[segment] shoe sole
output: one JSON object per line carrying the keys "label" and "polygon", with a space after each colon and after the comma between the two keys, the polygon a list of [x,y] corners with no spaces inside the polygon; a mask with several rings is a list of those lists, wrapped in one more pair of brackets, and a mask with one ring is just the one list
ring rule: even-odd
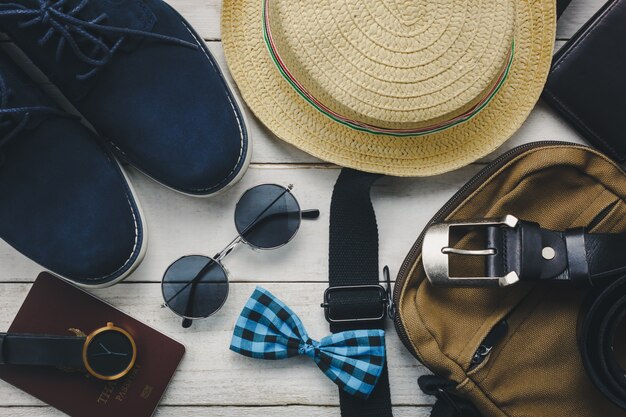
{"label": "shoe sole", "polygon": [[[124,161],[147,178],[163,187],[180,194],[190,197],[202,199],[205,198],[210,198],[219,196],[227,192],[243,178],[247,172],[251,163],[253,146],[251,141],[249,139],[249,130],[248,132],[248,139],[247,150],[244,161],[238,173],[232,180],[215,192],[207,194],[193,194],[182,191],[169,186],[151,176],[125,159],[118,149],[113,145],[113,141],[106,139],[104,140],[108,142],[108,146],[117,157]],[[242,119],[247,128],[248,124],[248,120],[242,109],[239,99],[234,95],[232,96],[240,110]],[[226,83],[230,86],[230,83],[225,79]]]}
{"label": "shoe sole", "polygon": [[[247,172],[251,162],[253,145],[250,139],[250,132],[248,118],[245,113],[244,108],[232,85],[224,75],[222,70],[203,39],[182,15],[176,11],[173,7],[166,3],[166,4],[180,19],[201,48],[206,52],[208,58],[227,87],[229,95],[234,101],[240,114],[247,133],[247,149],[244,161],[237,175],[228,183],[216,191],[208,194],[192,194],[171,187],[154,178],[139,168],[134,167],[140,172],[151,180],[168,189],[187,196],[197,198],[207,198],[216,197],[221,195],[229,190],[240,181]],[[123,161],[125,159],[113,144],[113,141],[109,141],[113,150]],[[130,165],[134,165],[127,161]]]}
{"label": "shoe sole", "polygon": [[[198,198],[210,198],[220,196],[229,190],[239,182],[246,174],[251,162],[253,151],[253,144],[250,138],[249,122],[241,102],[232,85],[223,74],[216,62],[215,64],[220,76],[228,88],[230,95],[238,109],[244,124],[246,128],[247,138],[246,155],[237,175],[231,179],[228,183],[216,191],[208,194],[191,194],[172,187],[156,179],[138,167],[134,165],[125,158],[121,150],[114,145],[114,141],[107,138],[103,139],[107,143],[107,147],[120,159],[124,161],[150,180],[172,191],[189,197]],[[191,33],[199,40],[198,36],[188,24],[181,16]],[[203,42],[203,47],[209,55],[210,53],[203,40],[198,42]],[[92,129],[97,132],[96,128],[90,127]]]}
{"label": "shoe sole", "polygon": [[[171,187],[159,181],[145,172],[138,168],[134,167],[136,170],[149,179],[163,187],[182,195],[199,199],[217,197],[227,192],[240,181],[247,172],[251,161],[251,156],[252,152],[250,143],[248,146],[248,151],[245,158],[244,164],[241,166],[240,171],[233,179],[220,189],[212,193],[206,194],[191,194]],[[119,153],[115,152],[116,156]]]}
{"label": "shoe sole", "polygon": [[147,250],[148,242],[148,228],[146,224],[143,210],[139,199],[138,198],[134,187],[121,163],[114,157],[112,157],[113,162],[116,164],[124,178],[128,187],[129,192],[134,201],[137,210],[137,214],[141,220],[142,232],[141,248],[139,253],[133,262],[123,274],[113,280],[100,284],[87,284],[79,282],[55,273],[53,274],[79,287],[86,289],[100,289],[110,287],[124,280],[135,271],[144,259]]}
{"label": "shoe sole", "polygon": [[[95,289],[106,288],[121,282],[134,272],[144,259],[147,250],[148,242],[148,229],[142,207],[134,187],[121,163],[115,155],[111,155],[112,162],[115,163],[127,184],[128,190],[135,203],[137,214],[141,220],[142,230],[142,237],[141,248],[139,253],[128,270],[114,280],[101,284],[85,284],[74,280],[52,271],[48,271],[54,275],[79,287],[89,289]],[[26,74],[36,79],[48,79],[21,50],[12,44],[2,44],[0,46]],[[79,115],[79,114],[72,104],[63,96],[52,92],[52,97],[62,108],[71,113]],[[91,125],[82,123],[97,135],[96,131]],[[38,265],[44,269],[49,270],[45,266],[35,262]],[[47,94],[51,92],[44,89]]]}
{"label": "shoe sole", "polygon": [[141,220],[142,230],[142,238],[140,251],[136,258],[127,270],[121,275],[113,280],[100,284],[86,284],[64,276],[56,272],[47,270],[48,268],[34,261],[33,262],[45,269],[53,275],[81,288],[88,289],[100,289],[112,286],[122,281],[135,271],[144,259],[147,250],[148,242],[148,229],[146,225],[142,207],[138,199],[134,188],[120,162],[114,157],[111,159],[116,163],[126,182],[129,191],[135,203],[137,214]]}

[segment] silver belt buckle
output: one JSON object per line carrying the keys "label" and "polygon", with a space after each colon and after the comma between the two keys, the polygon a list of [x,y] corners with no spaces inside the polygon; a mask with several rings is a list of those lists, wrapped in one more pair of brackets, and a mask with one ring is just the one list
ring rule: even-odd
{"label": "silver belt buckle", "polygon": [[431,225],[425,233],[422,248],[422,259],[425,272],[428,279],[434,286],[457,287],[505,287],[516,283],[520,280],[515,270],[503,277],[451,277],[449,269],[449,255],[453,254],[465,256],[488,256],[497,254],[497,248],[488,248],[481,250],[466,250],[450,247],[450,228],[457,227],[502,226],[515,229],[519,221],[515,216],[507,215],[500,219],[488,219],[482,220],[439,223]]}

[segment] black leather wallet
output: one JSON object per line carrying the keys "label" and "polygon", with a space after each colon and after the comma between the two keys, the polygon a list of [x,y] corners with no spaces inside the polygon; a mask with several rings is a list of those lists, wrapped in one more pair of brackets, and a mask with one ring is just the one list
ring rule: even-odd
{"label": "black leather wallet", "polygon": [[543,97],[592,144],[620,162],[626,161],[626,131],[625,127],[626,115],[626,0],[610,0],[602,8],[555,56],[553,65]]}

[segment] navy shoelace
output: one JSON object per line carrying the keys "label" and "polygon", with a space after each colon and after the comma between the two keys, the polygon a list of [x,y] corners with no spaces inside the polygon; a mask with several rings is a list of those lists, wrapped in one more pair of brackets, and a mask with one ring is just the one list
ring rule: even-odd
{"label": "navy shoelace", "polygon": [[2,150],[5,146],[18,136],[21,131],[27,126],[33,115],[52,114],[62,116],[72,117],[58,109],[52,107],[42,106],[9,107],[9,103],[12,93],[8,87],[4,79],[0,74],[0,167],[4,164],[5,157]]}
{"label": "navy shoelace", "polygon": [[[69,4],[70,0],[38,0],[38,7],[29,7],[15,2],[0,4],[0,17],[11,17],[27,19],[20,23],[20,27],[25,28],[43,24],[48,29],[39,40],[39,45],[44,46],[54,39],[59,39],[56,48],[56,60],[60,61],[63,53],[68,46],[79,60],[94,68],[82,74],[75,75],[78,80],[83,80],[93,77],[102,67],[108,63],[127,37],[137,37],[165,42],[189,48],[198,49],[198,45],[175,37],[133,29],[111,26],[103,24],[109,17],[105,12],[93,20],[84,20],[79,17],[80,12],[84,9],[91,0],[82,0],[72,8]],[[107,44],[103,37],[120,35],[112,44]]]}

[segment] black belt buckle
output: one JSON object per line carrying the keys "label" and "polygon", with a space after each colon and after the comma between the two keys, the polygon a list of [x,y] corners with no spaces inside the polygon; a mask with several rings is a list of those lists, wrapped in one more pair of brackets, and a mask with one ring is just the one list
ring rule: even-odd
{"label": "black belt buckle", "polygon": [[[324,310],[326,320],[330,323],[366,322],[385,320],[389,303],[388,291],[382,285],[355,285],[353,286],[335,286],[327,288],[324,294],[324,301],[321,305]],[[332,317],[330,309],[330,301],[333,293],[341,291],[364,291],[362,290],[375,291],[379,294],[379,300],[381,313],[379,316],[371,317],[359,317],[338,319]]]}

